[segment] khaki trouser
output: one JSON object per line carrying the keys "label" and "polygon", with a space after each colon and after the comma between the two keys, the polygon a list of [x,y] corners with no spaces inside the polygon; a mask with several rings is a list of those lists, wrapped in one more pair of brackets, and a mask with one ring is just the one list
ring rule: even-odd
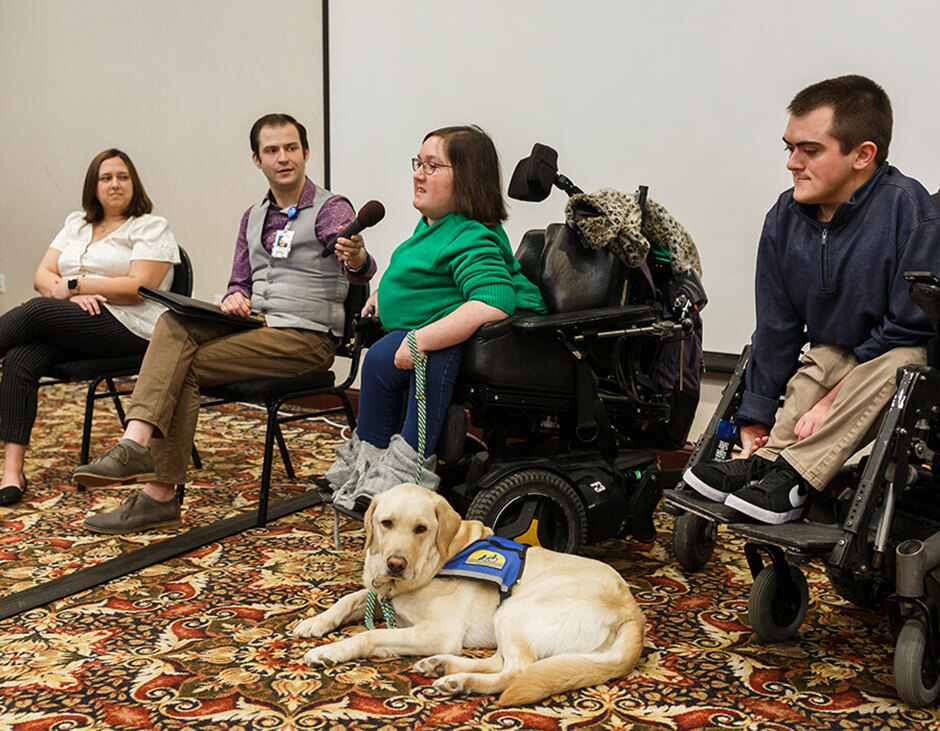
{"label": "khaki trouser", "polygon": [[[926,364],[926,352],[924,347],[903,347],[894,349],[868,362],[859,365],[851,352],[833,346],[822,345],[813,347],[803,355],[799,369],[788,382],[784,401],[765,447],[756,452],[760,456],[773,461],[779,454],[817,490],[823,490],[843,465],[856,451],[875,437],[882,418],[896,390],[896,370],[907,364]],[[794,429],[801,416],[808,411],[846,375],[848,376],[825,418],[814,433],[801,441],[795,440]]]}
{"label": "khaki trouser", "polygon": [[127,418],[141,420],[155,426],[155,434],[151,444],[157,482],[182,483],[185,479],[200,407],[200,386],[210,387],[261,377],[291,377],[328,369],[332,364],[336,347],[334,339],[329,334],[297,329],[264,327],[247,330],[235,330],[229,325],[202,319],[181,317],[168,312],[160,316],[145,356],[127,413]]}

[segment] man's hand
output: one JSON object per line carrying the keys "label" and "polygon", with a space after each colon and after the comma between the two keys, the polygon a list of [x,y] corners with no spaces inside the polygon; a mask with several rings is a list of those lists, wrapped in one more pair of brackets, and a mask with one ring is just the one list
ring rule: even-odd
{"label": "man's hand", "polygon": [[220,309],[227,314],[232,314],[244,317],[248,317],[251,315],[250,302],[244,295],[239,292],[233,292],[224,298],[220,305]]}
{"label": "man's hand", "polygon": [[794,428],[794,435],[798,441],[806,438],[812,435],[819,427],[826,417],[839,392],[848,376],[845,376],[822,398],[808,411],[801,416]]}
{"label": "man's hand", "polygon": [[753,424],[751,425],[741,426],[739,430],[739,435],[741,443],[741,451],[733,458],[740,459],[748,458],[767,443],[770,431],[767,426],[760,424]]}
{"label": "man's hand", "polygon": [[[366,262],[367,257],[362,236],[357,234],[349,238],[345,238],[341,237],[337,239],[334,251],[335,255],[342,261],[346,263],[350,269],[355,270],[362,268]],[[340,232],[344,229],[340,226],[339,230]]]}

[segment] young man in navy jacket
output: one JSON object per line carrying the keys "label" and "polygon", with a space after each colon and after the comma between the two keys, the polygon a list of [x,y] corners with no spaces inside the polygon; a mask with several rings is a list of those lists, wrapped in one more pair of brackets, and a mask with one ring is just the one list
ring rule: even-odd
{"label": "young man in navy jacket", "polygon": [[[783,137],[794,186],[782,194],[765,219],[758,250],[756,281],[756,324],[745,376],[745,394],[735,417],[741,440],[743,458],[716,464],[698,464],[683,476],[690,487],[762,522],[781,523],[800,518],[810,488],[822,490],[850,456],[873,437],[896,389],[895,375],[898,367],[926,361],[924,345],[933,332],[925,315],[911,300],[904,272],[918,270],[940,272],[940,213],[925,188],[886,162],[892,129],[891,101],[881,87],[866,77],[851,75],[821,81],[797,93],[788,107],[790,118]],[[777,414],[780,395],[786,396]]]}

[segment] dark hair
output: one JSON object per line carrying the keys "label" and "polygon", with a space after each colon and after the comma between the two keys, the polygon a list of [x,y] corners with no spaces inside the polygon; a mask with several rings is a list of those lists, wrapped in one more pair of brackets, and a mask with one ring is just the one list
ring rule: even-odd
{"label": "dark hair", "polygon": [[250,130],[250,143],[252,151],[256,156],[259,154],[259,135],[262,128],[267,126],[272,127],[279,127],[287,125],[292,125],[297,129],[300,139],[303,151],[306,152],[309,148],[307,133],[306,128],[294,118],[290,115],[282,113],[267,114],[255,121]]}
{"label": "dark hair", "polygon": [[85,220],[91,224],[103,220],[104,212],[100,202],[97,197],[97,190],[100,167],[105,160],[117,157],[124,162],[128,170],[133,187],[132,198],[126,209],[121,213],[125,216],[133,217],[151,213],[153,205],[145,190],[133,163],[127,154],[115,148],[111,148],[101,152],[93,158],[86,172],[82,197],[82,206],[85,212]]}
{"label": "dark hair", "polygon": [[792,116],[802,116],[826,105],[833,109],[833,118],[829,134],[839,141],[842,154],[847,154],[858,145],[866,141],[872,141],[877,147],[875,162],[878,166],[886,160],[891,139],[893,119],[890,101],[884,89],[872,80],[860,75],[845,75],[816,83],[797,93],[787,108]]}
{"label": "dark hair", "polygon": [[498,155],[494,144],[488,135],[477,125],[444,127],[433,131],[425,136],[424,141],[431,137],[440,137],[443,141],[445,152],[453,168],[453,189],[455,212],[490,226],[495,226],[508,218],[502,191],[501,178]]}

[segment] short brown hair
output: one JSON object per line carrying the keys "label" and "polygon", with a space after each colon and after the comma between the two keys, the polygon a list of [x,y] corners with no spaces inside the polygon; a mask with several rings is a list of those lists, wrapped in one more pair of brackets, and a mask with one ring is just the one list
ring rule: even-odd
{"label": "short brown hair", "polygon": [[489,226],[496,226],[508,218],[502,191],[501,176],[498,155],[494,144],[488,135],[477,125],[443,127],[428,133],[424,138],[437,137],[442,139],[445,151],[453,169],[454,210],[470,219],[476,220]]}
{"label": "short brown hair", "polygon": [[86,172],[82,197],[82,206],[85,212],[85,220],[91,224],[103,220],[104,212],[100,202],[97,197],[97,189],[100,166],[106,160],[116,157],[120,158],[125,164],[129,172],[133,188],[132,197],[126,209],[122,212],[124,216],[134,217],[150,213],[153,208],[152,202],[146,192],[134,165],[128,155],[122,151],[115,148],[110,148],[101,152],[93,158]]}
{"label": "short brown hair", "polygon": [[272,113],[263,116],[254,122],[250,131],[250,143],[252,151],[257,157],[259,154],[259,138],[260,132],[263,127],[281,127],[287,125],[293,125],[298,132],[303,151],[306,152],[309,148],[306,128],[294,118],[290,115],[283,113]]}
{"label": "short brown hair", "polygon": [[882,87],[870,79],[859,75],[845,75],[815,83],[796,94],[787,109],[792,116],[803,116],[821,107],[828,106],[834,110],[830,134],[840,142],[840,149],[843,155],[847,154],[858,145],[866,141],[872,141],[877,147],[875,162],[878,166],[886,160],[891,139],[893,122],[890,100]]}

